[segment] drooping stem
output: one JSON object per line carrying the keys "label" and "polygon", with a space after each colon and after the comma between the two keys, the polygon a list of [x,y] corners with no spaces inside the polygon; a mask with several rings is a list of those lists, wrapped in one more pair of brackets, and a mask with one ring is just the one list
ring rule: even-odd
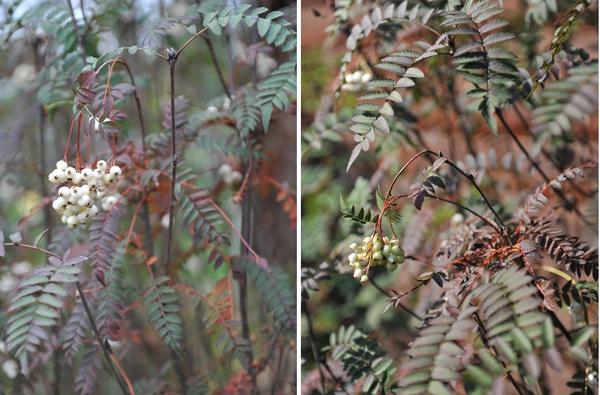
{"label": "drooping stem", "polygon": [[[512,129],[511,129],[503,115],[501,109],[496,109],[496,114],[500,120],[506,130],[524,155],[537,172],[543,177],[546,183],[550,183],[551,180],[541,168],[537,162],[532,158],[527,150],[523,145]],[[589,222],[573,202],[569,200],[561,190],[556,190],[557,195],[560,197],[563,202],[566,209],[572,211],[576,213],[583,222],[589,223]]]}
{"label": "drooping stem", "polygon": [[74,12],[73,7],[71,3],[71,0],[66,0],[69,9],[71,20],[71,21],[74,31],[76,37],[80,48],[80,54],[84,63],[86,62],[87,53],[85,47],[83,37],[80,33],[78,27]]}
{"label": "drooping stem", "polygon": [[[102,339],[97,328],[95,321],[90,309],[79,281],[77,281],[76,286],[89,322],[92,330],[100,347],[103,351],[106,362],[108,365],[124,395],[136,395],[130,381],[122,368],[120,370],[122,379],[128,383],[129,391],[121,380],[111,358],[112,352]],[[6,246],[24,248],[43,253],[48,256],[56,258],[62,261],[63,258],[59,255],[53,252],[37,246],[19,242],[6,242],[2,244]]]}
{"label": "drooping stem", "polygon": [[211,41],[209,37],[203,36],[204,39],[210,52],[211,58],[219,79],[224,91],[230,100],[232,98],[231,93],[229,88],[226,82],[221,69],[218,62],[214,48]]}
{"label": "drooping stem", "polygon": [[[107,346],[101,337],[96,325],[94,318],[88,304],[84,293],[79,282],[76,282],[76,286],[89,322],[91,328],[100,348],[102,349],[105,360],[124,394],[135,395],[133,388],[130,383],[127,388],[121,380],[113,362],[112,353]],[[121,375],[127,383],[131,380],[125,379],[125,372],[120,368]]]}
{"label": "drooping stem", "polygon": [[423,155],[430,153],[434,153],[428,149],[426,149],[419,152],[410,159],[409,160],[400,170],[395,176],[390,185],[386,194],[386,200],[390,197],[394,186],[397,181],[406,168],[413,162],[418,158]]}
{"label": "drooping stem", "polygon": [[444,198],[432,196],[433,197],[427,196],[427,198],[428,198],[444,202],[453,205],[470,213],[474,215],[490,226],[498,233],[502,236],[502,233],[500,229],[492,222],[486,218],[479,214],[473,210],[461,204]]}
{"label": "drooping stem", "polygon": [[544,179],[546,183],[550,182],[550,178],[546,174],[541,168],[537,162],[532,158],[527,150],[523,145],[514,132],[510,127],[504,117],[501,109],[497,109],[496,114],[500,120],[506,130],[517,145],[521,151],[530,163],[536,170]]}
{"label": "drooping stem", "polygon": [[[486,196],[477,184],[472,176],[465,172],[453,162],[445,157],[445,163],[457,171],[474,186],[488,207],[492,212],[503,230],[505,226],[502,220],[489,201]],[[392,181],[386,194],[386,199],[387,201],[390,197],[394,186],[397,181],[406,168],[418,158],[423,155],[433,155],[438,156],[438,154],[428,149],[424,149],[416,154],[401,168]],[[490,222],[485,219],[486,224]],[[495,226],[492,226],[497,230],[499,229]],[[382,212],[380,216],[384,216]],[[483,217],[477,215],[481,218]]]}
{"label": "drooping stem", "polygon": [[[535,136],[523,114],[516,103],[512,106],[521,124],[531,137],[535,137]],[[541,151],[544,156],[553,166],[558,172],[563,172],[564,170],[554,158],[553,158],[551,153],[546,149],[542,146]],[[576,183],[569,179],[568,181],[571,187],[579,193],[583,195],[588,197],[592,197],[594,195],[585,191]]]}
{"label": "drooping stem", "polygon": [[505,226],[502,220],[489,201],[486,196],[475,181],[472,175],[468,174],[465,172],[453,162],[447,159],[446,158],[446,163],[457,171],[471,183],[476,189],[488,207],[494,215],[496,219],[503,229]]}

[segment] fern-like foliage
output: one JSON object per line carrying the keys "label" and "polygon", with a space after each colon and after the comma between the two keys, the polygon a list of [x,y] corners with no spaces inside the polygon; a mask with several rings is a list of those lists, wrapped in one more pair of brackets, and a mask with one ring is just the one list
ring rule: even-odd
{"label": "fern-like foliage", "polygon": [[204,14],[203,23],[214,35],[221,35],[224,28],[233,29],[243,21],[246,26],[251,27],[255,26],[259,36],[265,40],[268,44],[281,49],[284,52],[293,51],[296,47],[296,43],[297,39],[295,31],[290,28],[291,23],[283,18],[284,13],[280,11],[267,12],[270,11],[264,7],[259,7],[253,8],[249,3],[238,7],[230,6],[218,11],[214,11]]}
{"label": "fern-like foliage", "polygon": [[340,195],[340,210],[344,218],[351,220],[360,224],[375,223],[377,222],[379,215],[373,213],[367,208],[362,207],[358,208],[353,205],[349,205]]}
{"label": "fern-like foliage", "polygon": [[254,89],[247,89],[240,98],[236,99],[233,106],[233,115],[238,129],[244,137],[254,131],[262,124],[264,131],[268,130],[272,114],[274,109],[284,110],[289,107],[290,102],[288,97],[295,94],[296,88],[296,57],[294,52],[297,40],[296,33],[290,22],[283,18],[284,13],[280,11],[269,12],[266,7],[252,7],[249,3],[238,7],[230,6],[221,10],[204,13],[203,23],[213,34],[221,35],[224,28],[232,29],[243,23],[248,27],[256,28],[258,34],[267,44],[284,52],[290,53],[290,59],[280,65],[263,81]]}
{"label": "fern-like foliage", "polygon": [[117,340],[123,318],[121,311],[124,306],[124,293],[122,281],[123,277],[123,268],[125,248],[124,243],[120,243],[116,252],[116,256],[111,265],[107,279],[107,286],[100,290],[97,295],[98,305],[96,317],[98,329],[101,335],[111,340]]}
{"label": "fern-like foliage", "polygon": [[255,92],[248,89],[244,94],[245,95],[234,102],[233,109],[233,116],[236,122],[237,128],[243,136],[247,136],[253,131],[257,129],[261,123],[261,111],[260,107],[256,105]]}
{"label": "fern-like foliage", "polygon": [[75,389],[79,395],[88,395],[93,393],[97,380],[98,373],[102,371],[102,352],[98,347],[97,343],[95,343],[86,346],[75,380]]}
{"label": "fern-like foliage", "polygon": [[539,95],[540,103],[533,112],[533,131],[540,137],[553,137],[570,136],[574,121],[584,121],[591,115],[598,112],[598,65],[596,61],[592,63],[573,67],[568,70],[566,78],[554,81],[550,81],[545,85],[545,89]]}
{"label": "fern-like foliage", "polygon": [[592,3],[587,0],[578,0],[570,9],[566,17],[559,23],[554,32],[551,42],[549,50],[541,56],[542,63],[539,68],[537,77],[532,92],[546,80],[550,70],[555,63],[555,58],[565,46],[565,45],[570,39],[576,24],[581,15]]}
{"label": "fern-like foliage", "polygon": [[355,108],[350,129],[354,135],[354,140],[358,143],[353,150],[347,166],[347,171],[362,151],[368,151],[371,143],[375,138],[375,131],[387,134],[391,131],[386,117],[394,117],[393,103],[401,103],[403,99],[401,93],[402,88],[409,88],[415,86],[415,79],[423,78],[424,74],[416,65],[423,60],[436,55],[438,50],[446,47],[447,35],[442,35],[431,45],[422,42],[425,49],[405,50],[395,52],[382,59],[375,67],[393,75],[393,79],[380,79],[370,81],[367,85],[368,93],[358,98],[359,103]]}
{"label": "fern-like foliage", "polygon": [[222,232],[219,225],[222,223],[222,218],[219,212],[215,208],[213,204],[214,202],[209,191],[202,189],[197,189],[189,194],[182,194],[179,209],[183,219],[186,224],[194,229],[194,235],[201,241],[206,241],[219,244],[228,243],[229,241],[226,234]]}
{"label": "fern-like foliage", "polygon": [[558,264],[566,268],[572,273],[578,277],[585,275],[592,275],[594,279],[598,280],[598,251],[580,240],[576,237],[568,236],[549,221],[545,221],[538,223],[533,223],[527,230],[528,236]]}
{"label": "fern-like foliage", "polygon": [[353,52],[360,46],[360,42],[382,26],[394,23],[404,23],[402,22],[421,24],[427,24],[436,11],[422,3],[417,3],[410,7],[407,0],[405,0],[398,4],[375,4],[370,12],[364,15],[360,22],[353,25],[346,41],[346,52],[342,59],[342,63],[338,77],[340,80],[347,71],[348,65],[351,61],[353,56]]}
{"label": "fern-like foliage", "polygon": [[584,177],[585,173],[583,169],[585,167],[583,166],[568,169],[549,182],[541,185],[530,195],[525,199],[525,203],[523,208],[519,214],[519,218],[526,224],[528,224],[543,216],[545,209],[551,204],[548,195],[550,195],[550,190],[557,192],[562,191],[564,182],[572,181],[580,177]]}
{"label": "fern-like foliage", "polygon": [[223,352],[228,354],[237,359],[243,367],[247,370],[250,368],[252,361],[249,360],[249,353],[252,349],[250,341],[246,338],[238,334],[241,330],[242,322],[233,320],[225,323],[225,330],[218,337],[215,344],[219,347],[223,347]]}
{"label": "fern-like foliage", "polygon": [[151,279],[149,287],[144,292],[143,297],[143,301],[149,321],[158,332],[168,346],[176,351],[180,351],[183,337],[182,321],[179,315],[180,308],[178,304],[178,298],[174,289],[167,285],[169,278],[165,276]]}
{"label": "fern-like foliage", "polygon": [[332,333],[330,337],[330,344],[323,348],[323,352],[331,352],[331,358],[342,362],[344,370],[353,383],[364,378],[361,390],[364,393],[374,394],[383,393],[390,393],[398,387],[394,381],[394,377],[396,370],[396,365],[393,359],[388,358],[375,340],[368,338],[364,333],[352,326],[340,328],[337,333]]}
{"label": "fern-like foliage", "polygon": [[92,265],[92,271],[97,280],[102,284],[106,286],[105,273],[110,267],[115,257],[118,244],[118,233],[120,225],[120,221],[123,216],[125,211],[121,203],[117,202],[109,211],[100,213],[95,217],[90,226],[89,231],[90,251],[89,253]]}
{"label": "fern-like foliage", "polygon": [[[62,339],[63,349],[68,363],[72,364],[74,357],[76,356],[80,349],[86,336],[89,326],[89,322],[83,305],[80,298],[78,299],[62,332]],[[86,299],[89,304],[91,298]]]}
{"label": "fern-like foliage", "polygon": [[9,310],[9,316],[6,326],[6,335],[5,340],[8,350],[18,358],[24,371],[27,371],[29,363],[28,357],[43,343],[49,341],[49,335],[46,328],[58,325],[61,310],[64,303],[63,299],[67,294],[66,285],[78,282],[78,276],[81,270],[77,265],[87,258],[80,257],[64,260],[51,256],[47,265],[33,272],[31,276],[19,284],[15,294],[11,299]]}
{"label": "fern-like foliage", "polygon": [[464,345],[471,339],[475,325],[472,316],[477,309],[471,306],[461,311],[457,317],[439,314],[426,320],[417,337],[411,344],[407,352],[410,358],[402,367],[410,372],[400,382],[400,393],[413,394],[425,393],[432,394],[452,394],[457,390],[452,386],[459,376],[465,354]]}
{"label": "fern-like foliage", "polygon": [[[493,358],[487,348],[479,351],[478,358],[480,365],[470,365],[465,371],[465,379],[481,391],[491,389],[493,378],[502,375],[504,371],[503,366],[516,366],[527,382],[536,383],[541,371],[541,365],[534,351],[541,349],[552,350],[555,342],[554,327],[550,318],[540,311],[542,302],[538,295],[538,290],[528,273],[513,266],[502,270],[495,274],[490,281],[479,286],[472,294],[473,298],[471,302],[477,305],[481,334],[494,352]],[[559,357],[555,362],[560,363]],[[555,353],[554,350],[547,353]]]}
{"label": "fern-like foliage", "polygon": [[252,262],[245,264],[249,279],[253,282],[264,304],[267,311],[272,314],[275,321],[283,328],[289,336],[295,336],[296,320],[296,299],[294,289],[287,274],[277,266],[271,265],[271,272],[267,271]]}
{"label": "fern-like foliage", "polygon": [[266,132],[268,130],[273,109],[284,110],[288,108],[290,104],[288,96],[296,94],[296,70],[297,60],[294,53],[289,60],[281,64],[263,81],[258,86],[258,90],[256,96],[257,101],[256,105],[260,108],[263,128]]}
{"label": "fern-like foliage", "polygon": [[496,31],[509,23],[505,20],[494,17],[503,12],[502,6],[494,1],[467,1],[461,11],[449,11],[445,13],[446,19],[442,24],[454,28],[446,33],[455,40],[459,37],[469,37],[466,41],[455,46],[453,53],[454,61],[464,78],[476,87],[467,93],[478,101],[478,108],[493,133],[497,134],[497,124],[493,115],[496,108],[500,108],[510,100],[512,96],[509,88],[518,84],[519,80],[513,54],[494,45],[515,38],[512,33]]}

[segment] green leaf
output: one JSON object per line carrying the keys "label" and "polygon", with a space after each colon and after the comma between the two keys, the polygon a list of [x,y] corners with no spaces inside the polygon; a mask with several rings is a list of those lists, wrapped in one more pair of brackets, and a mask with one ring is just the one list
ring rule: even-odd
{"label": "green leaf", "polygon": [[262,18],[259,17],[257,21],[257,30],[259,34],[260,37],[264,37],[267,33],[271,24],[271,20],[270,19]]}

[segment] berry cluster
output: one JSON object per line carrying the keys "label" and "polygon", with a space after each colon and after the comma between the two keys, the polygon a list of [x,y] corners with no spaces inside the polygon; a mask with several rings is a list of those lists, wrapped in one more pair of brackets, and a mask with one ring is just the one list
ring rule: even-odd
{"label": "berry cluster", "polygon": [[362,90],[365,84],[367,84],[372,78],[372,74],[367,72],[367,73],[359,70],[352,73],[347,73],[344,77],[344,82],[340,88],[345,91],[356,92]]}
{"label": "berry cluster", "polygon": [[68,166],[66,161],[61,160],[56,163],[56,169],[51,172],[48,177],[50,182],[54,184],[64,184],[58,190],[58,197],[53,201],[52,206],[56,212],[62,215],[61,219],[70,229],[82,224],[86,224],[90,218],[95,216],[99,210],[96,204],[96,199],[100,199],[100,207],[107,212],[119,199],[120,195],[116,193],[108,194],[108,188],[116,182],[121,173],[121,168],[117,166],[108,167],[107,163],[102,160],[98,161],[95,170],[87,167],[78,172],[75,168]]}
{"label": "berry cluster", "polygon": [[394,237],[391,240],[384,236],[382,240],[378,234],[364,238],[361,244],[353,243],[349,247],[354,251],[348,256],[349,264],[354,269],[354,278],[360,278],[360,282],[365,282],[369,279],[367,273],[370,266],[381,266],[385,265],[388,271],[392,271],[396,269],[399,264],[403,263],[404,259],[404,253],[399,244],[399,240]]}

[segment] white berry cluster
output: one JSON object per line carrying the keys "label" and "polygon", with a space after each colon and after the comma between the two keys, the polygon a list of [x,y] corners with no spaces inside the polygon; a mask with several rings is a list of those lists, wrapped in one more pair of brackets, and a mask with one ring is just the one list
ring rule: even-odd
{"label": "white berry cluster", "polygon": [[347,91],[354,92],[358,91],[362,89],[364,84],[368,83],[372,78],[372,73],[365,72],[359,70],[352,73],[345,74],[344,78],[344,82],[341,87],[342,90]]}
{"label": "white berry cluster", "polygon": [[117,166],[108,167],[107,163],[102,160],[98,161],[95,169],[87,167],[79,172],[62,160],[56,163],[56,169],[51,172],[48,177],[50,182],[54,184],[64,184],[58,190],[58,197],[53,201],[52,206],[56,212],[62,215],[61,220],[70,228],[85,224],[98,213],[99,209],[95,202],[99,199],[101,208],[106,211],[110,210],[120,197],[118,193],[108,193],[109,187],[116,182],[121,173],[121,168]]}
{"label": "white berry cluster", "polygon": [[399,240],[395,237],[390,239],[384,236],[382,240],[377,233],[371,236],[364,238],[361,244],[353,243],[349,247],[354,251],[348,256],[349,264],[354,270],[354,278],[360,278],[360,282],[366,282],[368,278],[367,272],[369,267],[374,266],[381,266],[385,265],[388,271],[392,271],[396,269],[399,264],[403,263],[404,259],[404,253],[399,244]]}

